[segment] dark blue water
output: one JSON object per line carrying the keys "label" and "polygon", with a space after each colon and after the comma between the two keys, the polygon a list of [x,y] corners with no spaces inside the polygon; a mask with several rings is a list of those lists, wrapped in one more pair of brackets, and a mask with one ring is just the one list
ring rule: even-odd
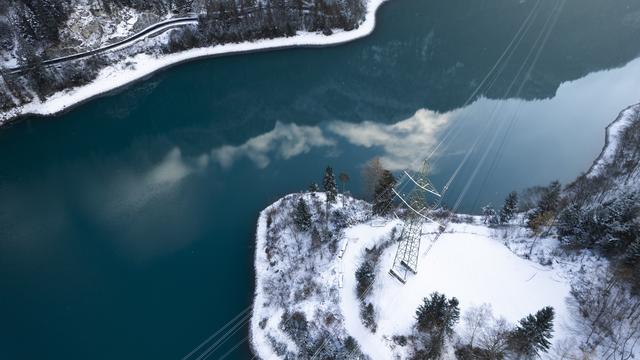
{"label": "dark blue water", "polygon": [[[0,131],[0,359],[179,359],[251,303],[253,288],[253,235],[258,212],[278,197],[320,181],[324,167],[329,164],[352,177],[346,188],[358,196],[361,192],[360,166],[376,155],[395,171],[411,166],[451,128],[461,131],[434,160],[434,183],[442,187],[478,134],[488,131],[449,192],[448,204],[455,202],[468,181],[470,186],[462,201],[462,210],[474,211],[485,202],[499,203],[507,192],[558,179],[566,182],[588,168],[604,141],[604,127],[624,107],[640,100],[640,62],[632,61],[640,51],[636,1],[569,0],[537,66],[520,95],[506,90],[554,3],[545,0],[530,33],[487,95],[497,100],[481,99],[461,109],[466,99],[493,64],[533,6],[533,1],[484,0],[480,1],[392,0],[380,9],[378,27],[370,37],[342,46],[320,49],[299,49],[204,60],[174,67],[116,93],[97,99],[59,116],[26,119]],[[244,328],[210,358],[218,358],[247,335]],[[250,358],[246,342],[228,358]],[[485,149],[489,149],[484,163],[479,163]],[[505,100],[517,95],[524,100]]]}

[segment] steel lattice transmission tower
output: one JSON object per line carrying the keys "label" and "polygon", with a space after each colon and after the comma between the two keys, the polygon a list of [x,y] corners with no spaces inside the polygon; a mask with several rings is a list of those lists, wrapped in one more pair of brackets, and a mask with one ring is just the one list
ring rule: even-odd
{"label": "steel lattice transmission tower", "polygon": [[429,216],[431,212],[439,205],[439,201],[431,204],[428,200],[436,198],[439,200],[442,196],[428,179],[429,171],[429,166],[426,160],[422,164],[420,171],[412,177],[406,170],[404,174],[414,186],[408,195],[402,194],[395,189],[392,190],[398,198],[402,201],[407,210],[406,213],[405,225],[401,234],[400,241],[398,247],[390,273],[404,284],[409,271],[416,275],[422,234],[423,223],[427,222],[438,223]]}

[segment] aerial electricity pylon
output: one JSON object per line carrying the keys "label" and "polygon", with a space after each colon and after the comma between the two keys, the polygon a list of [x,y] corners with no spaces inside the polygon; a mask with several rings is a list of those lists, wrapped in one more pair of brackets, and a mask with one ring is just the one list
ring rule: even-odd
{"label": "aerial electricity pylon", "polygon": [[425,222],[438,223],[430,217],[430,213],[439,205],[439,201],[430,203],[430,199],[440,199],[441,195],[428,179],[429,171],[428,161],[424,160],[419,172],[413,176],[406,171],[404,173],[412,184],[413,188],[408,195],[402,194],[395,189],[391,189],[394,193],[403,203],[406,208],[405,215],[405,225],[401,234],[400,240],[392,267],[389,272],[393,276],[404,284],[407,278],[408,272],[417,273],[417,269],[423,225]]}

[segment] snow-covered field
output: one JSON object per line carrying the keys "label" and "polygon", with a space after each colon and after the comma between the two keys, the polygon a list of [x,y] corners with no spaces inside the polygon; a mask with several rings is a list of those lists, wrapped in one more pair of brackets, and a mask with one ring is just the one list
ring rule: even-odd
{"label": "snow-covered field", "polygon": [[[295,353],[300,349],[282,329],[288,314],[300,310],[314,326],[307,335],[313,342],[323,331],[332,333],[335,339],[345,339],[350,335],[357,341],[362,352],[373,359],[408,358],[410,346],[400,346],[393,341],[393,336],[412,336],[415,323],[415,311],[423,299],[436,291],[459,300],[462,317],[468,310],[484,305],[490,305],[494,319],[502,318],[513,326],[522,318],[546,306],[553,306],[555,313],[553,345],[546,358],[552,358],[561,351],[559,347],[571,342],[573,323],[567,300],[570,296],[571,282],[585,266],[596,269],[600,265],[607,265],[590,254],[571,258],[554,255],[559,243],[553,238],[540,238],[533,243],[526,230],[516,223],[498,229],[486,227],[476,216],[474,224],[451,223],[443,234],[434,242],[436,227],[424,224],[422,242],[417,275],[410,275],[404,285],[389,274],[397,247],[396,241],[383,251],[376,269],[375,281],[364,299],[375,307],[377,329],[375,333],[364,326],[360,317],[361,299],[357,297],[355,272],[362,263],[365,251],[389,239],[394,229],[398,231],[403,225],[400,220],[365,220],[368,211],[363,202],[347,201],[351,208],[346,213],[361,212],[360,219],[342,231],[337,246],[339,250],[332,256],[309,249],[309,239],[291,230],[279,232],[278,241],[266,249],[268,226],[279,227],[278,213],[283,219],[290,216],[294,202],[289,198],[287,205],[280,200],[262,212],[258,224],[256,254],[256,290],[251,327],[252,344],[259,357],[265,359],[282,358],[282,351],[278,354],[273,344],[286,344],[287,351]],[[312,283],[319,286],[310,296],[298,302],[293,295],[306,286],[303,277],[313,278]],[[277,300],[272,289],[282,287],[287,295]],[[457,324],[456,332],[463,335],[466,324],[463,319]],[[335,321],[324,326],[321,321],[330,313]],[[311,204],[314,200],[308,195],[303,195]]]}
{"label": "snow-covered field", "polygon": [[157,55],[139,54],[103,69],[94,81],[86,85],[61,91],[50,96],[42,102],[36,100],[32,102],[0,114],[0,125],[18,116],[31,114],[42,115],[51,115],[65,110],[72,106],[145,77],[159,70],[175,64],[194,59],[204,57],[235,54],[271,49],[276,49],[292,47],[306,47],[335,45],[347,42],[366,36],[372,32],[375,26],[375,13],[379,6],[386,0],[368,0],[365,20],[358,28],[351,31],[336,30],[332,35],[327,36],[320,33],[298,32],[295,36],[289,37],[221,45],[210,47],[192,49],[177,53],[165,55]]}
{"label": "snow-covered field", "polygon": [[[370,299],[376,308],[378,329],[375,334],[365,327],[359,317],[360,302],[354,291],[356,282],[354,274],[360,262],[359,258],[366,247],[371,247],[397,224],[390,223],[382,228],[364,224],[348,229],[346,235],[351,241],[343,261],[345,279],[341,299],[341,310],[344,315],[347,332],[356,338],[367,354],[373,359],[390,359],[395,355],[402,354],[402,348],[393,345],[392,335],[410,335],[415,321],[415,311],[424,297],[436,291],[458,299],[462,313],[474,306],[489,304],[495,316],[504,318],[513,325],[520,319],[546,306],[553,306],[556,312],[554,339],[563,338],[566,332],[563,325],[569,320],[565,298],[569,296],[570,286],[564,278],[561,270],[543,266],[517,256],[495,237],[492,230],[482,225],[451,224],[446,232],[430,248],[427,244],[435,237],[435,227],[425,226],[424,232],[433,232],[424,236],[417,275],[411,276],[404,285],[387,273],[393,263],[396,247],[389,248],[383,255]],[[464,325],[461,321],[458,325],[459,331]]]}

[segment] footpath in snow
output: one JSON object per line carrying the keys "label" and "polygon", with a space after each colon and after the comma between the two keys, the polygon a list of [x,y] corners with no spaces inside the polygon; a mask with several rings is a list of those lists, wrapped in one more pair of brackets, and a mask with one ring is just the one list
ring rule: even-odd
{"label": "footpath in snow", "polygon": [[161,69],[180,63],[198,58],[237,54],[257,51],[281,49],[295,47],[318,47],[336,45],[352,41],[369,35],[375,29],[375,14],[378,8],[385,0],[368,0],[365,19],[358,28],[350,31],[335,30],[333,34],[328,36],[323,34],[297,31],[296,36],[220,45],[209,47],[192,49],[173,54],[157,55],[139,54],[125,60],[109,66],[100,71],[96,79],[88,84],[56,93],[41,102],[36,100],[0,114],[0,125],[20,116],[33,114],[38,115],[49,115],[61,112],[75,105],[143,78]]}

